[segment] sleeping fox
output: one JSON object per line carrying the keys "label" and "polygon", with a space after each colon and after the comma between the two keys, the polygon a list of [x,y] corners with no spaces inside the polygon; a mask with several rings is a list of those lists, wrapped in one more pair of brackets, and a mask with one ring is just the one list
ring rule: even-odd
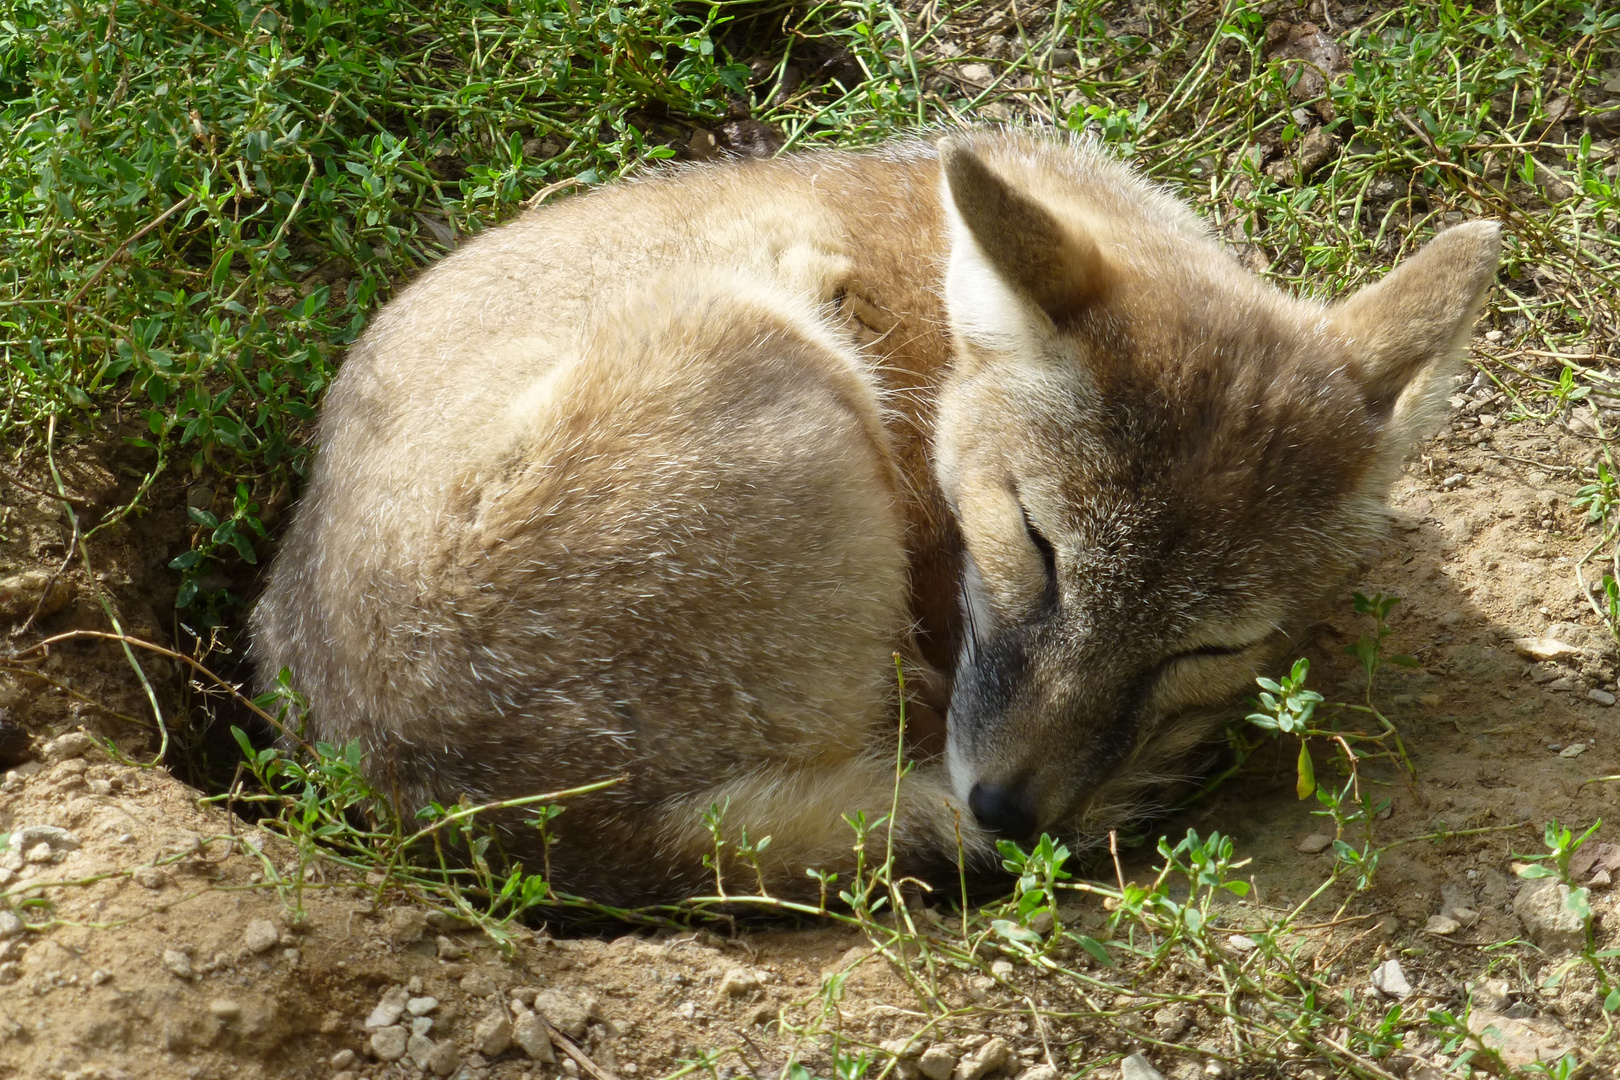
{"label": "sleeping fox", "polygon": [[[1051,833],[1081,844],[1152,809],[1257,673],[1273,664],[1379,528],[1391,474],[1433,420],[1498,262],[1498,226],[1482,221],[1451,227],[1381,281],[1332,306],[1288,296],[1242,270],[1187,207],[1091,146],[1013,131],[970,130],[878,148],[699,166],[608,187],[527,214],[478,238],[422,275],[377,314],[330,387],[311,478],[252,617],[252,654],[266,682],[286,667],[308,699],[311,738],[362,744],[373,779],[408,811],[429,801],[498,800],[625,777],[617,786],[572,800],[546,840],[516,817],[503,821],[504,850],[537,869],[545,842],[556,888],[620,905],[670,900],[713,888],[706,810],[722,808],[724,835],[773,838],[759,858],[766,888],[793,893],[854,857],[846,814],[895,815],[876,836],[906,872],[990,861],[994,840]],[[896,783],[896,654],[912,674],[913,716],[944,715],[944,743]]]}

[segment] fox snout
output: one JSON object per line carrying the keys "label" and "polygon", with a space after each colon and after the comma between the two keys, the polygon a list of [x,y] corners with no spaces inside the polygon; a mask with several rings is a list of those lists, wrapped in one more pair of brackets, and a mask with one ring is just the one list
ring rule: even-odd
{"label": "fox snout", "polygon": [[948,718],[948,757],[953,786],[981,826],[1007,839],[1028,840],[1062,820],[1124,760],[1134,743],[1139,702],[1130,673],[1108,671],[1109,664],[1075,655],[1074,643],[1048,639],[1062,637],[1056,626],[1011,628],[987,642],[970,644],[958,670]]}

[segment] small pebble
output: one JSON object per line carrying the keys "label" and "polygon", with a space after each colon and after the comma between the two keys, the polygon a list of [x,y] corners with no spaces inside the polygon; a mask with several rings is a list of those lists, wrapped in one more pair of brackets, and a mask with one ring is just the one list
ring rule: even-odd
{"label": "small pebble", "polygon": [[387,1062],[397,1061],[405,1056],[409,1042],[409,1033],[403,1028],[396,1025],[380,1028],[371,1035],[370,1040],[371,1049],[380,1060]]}
{"label": "small pebble", "polygon": [[922,1053],[917,1062],[922,1074],[930,1080],[949,1080],[957,1064],[958,1056],[953,1050],[939,1044],[935,1044]]}
{"label": "small pebble", "polygon": [[459,1051],[450,1042],[445,1041],[438,1044],[429,1056],[426,1063],[426,1069],[436,1075],[442,1077],[451,1076],[461,1064]]}
{"label": "small pebble", "polygon": [[556,1060],[549,1033],[544,1021],[531,1012],[525,1012],[514,1022],[512,1036],[513,1040],[531,1060],[549,1064]]}
{"label": "small pebble", "polygon": [[728,971],[722,979],[719,990],[723,996],[735,998],[751,995],[760,989],[760,982],[753,972],[739,968]]}
{"label": "small pebble", "polygon": [[1460,923],[1456,920],[1443,915],[1436,915],[1429,917],[1424,928],[1426,933],[1441,936],[1453,935],[1460,927]]}
{"label": "small pebble", "polygon": [[405,1010],[407,1000],[405,991],[396,987],[386,991],[364,1023],[367,1028],[382,1028],[396,1025]]}
{"label": "small pebble", "polygon": [[185,952],[175,949],[167,949],[162,952],[162,962],[165,968],[178,978],[189,980],[193,978],[194,972],[191,959]]}
{"label": "small pebble", "polygon": [[419,1069],[426,1070],[430,1059],[437,1046],[424,1035],[412,1033],[407,1040],[407,1055],[410,1059]]}
{"label": "small pebble", "polygon": [[1373,987],[1388,996],[1403,999],[1412,994],[1412,988],[1398,960],[1391,959],[1386,961],[1374,970],[1370,980]]}
{"label": "small pebble", "polygon": [[1258,943],[1251,937],[1241,934],[1233,934],[1226,941],[1232,950],[1241,953],[1251,952],[1258,947]]}
{"label": "small pebble", "polygon": [[1133,1053],[1121,1061],[1121,1080],[1164,1080],[1163,1075],[1140,1053]]}
{"label": "small pebble", "polygon": [[1616,695],[1610,692],[1600,689],[1593,689],[1588,692],[1589,699],[1604,706],[1612,706],[1616,704]]}
{"label": "small pebble", "polygon": [[49,765],[80,757],[94,745],[92,739],[84,732],[70,732],[48,742],[42,749],[43,760]]}
{"label": "small pebble", "polygon": [[1588,748],[1586,743],[1574,743],[1564,748],[1558,755],[1562,758],[1574,758],[1585,752]]}
{"label": "small pebble", "polygon": [[351,1049],[343,1049],[334,1054],[330,1061],[333,1068],[338,1069],[346,1069],[356,1061],[356,1053]]}
{"label": "small pebble", "polygon": [[436,998],[428,996],[410,998],[406,1004],[406,1010],[413,1016],[424,1016],[432,1012],[437,1008],[439,1003]]}
{"label": "small pebble", "polygon": [[1305,837],[1296,847],[1297,851],[1307,854],[1315,854],[1321,852],[1332,846],[1333,840],[1333,835],[1318,833]]}
{"label": "small pebble", "polygon": [[279,932],[273,923],[265,919],[254,919],[247,924],[244,934],[244,943],[254,954],[262,954],[275,946],[280,940]]}
{"label": "small pebble", "polygon": [[1005,981],[1011,978],[1014,973],[1014,965],[1006,959],[998,959],[991,964],[991,975],[998,980]]}
{"label": "small pebble", "polygon": [[996,1037],[987,1041],[971,1054],[960,1060],[952,1074],[952,1080],[980,1080],[1005,1065],[1012,1055],[1011,1048],[1005,1039]]}
{"label": "small pebble", "polygon": [[473,1047],[481,1054],[488,1058],[497,1057],[511,1045],[512,1027],[511,1023],[503,1011],[492,1013],[477,1025],[473,1038]]}
{"label": "small pebble", "polygon": [[234,1000],[221,998],[210,1001],[209,1010],[212,1015],[222,1020],[233,1020],[241,1015],[241,1005]]}

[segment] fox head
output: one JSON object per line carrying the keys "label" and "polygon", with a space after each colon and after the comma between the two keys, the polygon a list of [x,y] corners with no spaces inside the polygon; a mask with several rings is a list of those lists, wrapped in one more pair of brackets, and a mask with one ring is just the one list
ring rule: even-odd
{"label": "fox head", "polygon": [[984,827],[1012,838],[1106,827],[1208,737],[1211,719],[1289,650],[1289,642],[1377,531],[1392,473],[1432,421],[1498,262],[1498,226],[1480,221],[1448,229],[1378,283],[1331,307],[1291,298],[1242,270],[1185,208],[1089,150],[998,142],[979,148],[961,135],[940,143],[942,198],[950,231],[945,296],[957,356],[941,392],[934,457],[936,477],[966,541],[961,591],[966,627],[948,715],[948,761],[954,787]]}

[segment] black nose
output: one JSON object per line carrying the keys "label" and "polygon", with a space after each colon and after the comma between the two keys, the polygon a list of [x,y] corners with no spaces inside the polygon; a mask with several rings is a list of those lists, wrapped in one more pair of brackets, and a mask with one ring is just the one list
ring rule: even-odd
{"label": "black nose", "polygon": [[974,785],[970,793],[969,803],[972,813],[983,826],[1009,839],[1020,840],[1028,839],[1034,832],[1037,824],[1033,800],[1026,791],[1014,786],[981,782]]}

